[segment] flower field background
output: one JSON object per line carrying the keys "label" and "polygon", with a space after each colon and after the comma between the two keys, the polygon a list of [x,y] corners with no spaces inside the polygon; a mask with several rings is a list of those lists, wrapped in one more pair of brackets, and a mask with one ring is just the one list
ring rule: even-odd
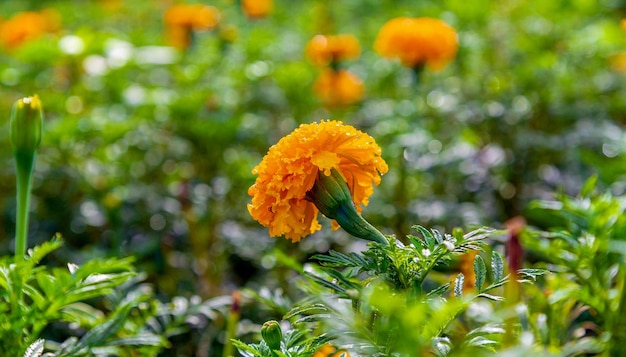
{"label": "flower field background", "polygon": [[[556,192],[576,196],[590,177],[596,176],[598,190],[619,198],[625,194],[626,54],[626,4],[619,0],[533,1],[444,0],[406,1],[288,1],[276,0],[268,12],[247,8],[239,1],[198,1],[185,4],[165,0],[37,1],[0,1],[0,105],[2,133],[8,133],[11,106],[19,98],[37,93],[44,107],[44,131],[35,169],[31,205],[29,246],[41,245],[59,232],[65,243],[45,260],[48,265],[82,264],[105,257],[130,257],[162,301],[218,298],[246,288],[279,302],[300,296],[292,282],[297,272],[289,264],[302,264],[313,255],[333,249],[344,252],[362,250],[366,245],[341,230],[332,231],[330,219],[320,219],[323,229],[297,243],[271,236],[250,215],[248,190],[257,178],[252,173],[272,145],[301,125],[326,119],[342,121],[374,137],[389,168],[361,213],[384,234],[405,237],[415,224],[444,230],[485,226],[503,229],[508,220],[523,215],[529,225],[542,229],[563,223],[561,218],[541,213],[531,201],[554,199]],[[385,57],[381,45],[375,45],[380,30],[387,21],[399,17],[440,19],[456,31],[459,49],[448,58],[416,70],[404,60]],[[15,174],[9,134],[0,137],[0,254],[12,255],[16,223]],[[223,349],[226,313],[176,336],[164,355],[215,355]],[[252,335],[264,321],[282,316],[244,298],[238,339]],[[317,35],[339,35],[329,58],[320,55]],[[528,245],[526,259],[529,266],[543,259],[539,246]]]}

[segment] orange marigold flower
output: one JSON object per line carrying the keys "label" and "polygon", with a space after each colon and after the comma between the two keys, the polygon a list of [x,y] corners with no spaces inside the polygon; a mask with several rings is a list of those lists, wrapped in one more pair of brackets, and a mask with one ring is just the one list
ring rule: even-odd
{"label": "orange marigold flower", "polygon": [[357,58],[360,54],[361,51],[359,42],[353,35],[347,34],[343,34],[341,35],[315,35],[307,44],[305,50],[306,55],[313,64],[321,66],[327,65],[333,62]]}
{"label": "orange marigold flower", "polygon": [[454,58],[458,49],[458,39],[457,32],[443,21],[432,18],[413,18],[401,17],[390,20],[381,28],[375,41],[374,48],[380,55],[390,58],[399,58],[403,65],[410,67],[417,67],[425,65],[434,70],[441,69]]}
{"label": "orange marigold flower", "polygon": [[338,350],[333,346],[330,344],[326,344],[319,349],[314,353],[313,357],[350,357],[350,354],[345,350]]}
{"label": "orange marigold flower", "polygon": [[626,52],[618,52],[609,58],[611,69],[617,72],[626,73]]}
{"label": "orange marigold flower", "polygon": [[184,4],[179,4],[172,6],[165,11],[164,18],[164,22],[169,26],[177,26],[199,31],[204,30],[209,30],[214,28],[219,24],[220,18],[220,12],[215,7],[201,4],[190,5]]}
{"label": "orange marigold flower", "polygon": [[314,94],[326,105],[332,107],[348,105],[358,102],[362,99],[364,92],[364,86],[362,81],[354,74],[346,70],[340,70],[336,71],[331,69],[327,69],[322,72],[314,84]]}
{"label": "orange marigold flower", "polygon": [[164,13],[164,21],[166,25],[168,41],[171,45],[178,48],[185,49],[189,47],[191,43],[192,31],[205,31],[213,29],[219,24],[220,18],[220,12],[216,7],[199,4],[192,5],[182,4],[170,6]]}
{"label": "orange marigold flower", "polygon": [[0,24],[0,41],[3,47],[10,49],[16,48],[25,43],[36,39],[47,33],[53,32],[57,30],[59,26],[59,22],[58,13],[53,10],[45,10],[40,12],[22,12],[17,14],[13,17],[1,23]]}
{"label": "orange marigold flower", "polygon": [[380,183],[380,175],[386,173],[388,169],[387,165],[381,157],[381,149],[371,136],[339,121],[323,121],[319,123],[303,124],[270,148],[260,164],[253,169],[252,173],[258,175],[256,182],[247,190],[253,201],[247,206],[251,216],[261,224],[268,227],[271,236],[283,236],[296,242],[322,228],[317,219],[319,211],[315,204],[308,199],[307,194],[314,186],[319,175],[330,177],[332,172],[338,172],[346,182],[356,210],[360,212],[373,192],[373,186]]}
{"label": "orange marigold flower", "polygon": [[459,271],[463,274],[464,278],[464,283],[462,288],[463,292],[473,291],[475,288],[476,277],[474,269],[474,261],[479,252],[471,250],[465,253],[461,256],[460,261]]}
{"label": "orange marigold flower", "polygon": [[256,19],[266,17],[273,9],[273,0],[242,0],[242,8],[247,17]]}

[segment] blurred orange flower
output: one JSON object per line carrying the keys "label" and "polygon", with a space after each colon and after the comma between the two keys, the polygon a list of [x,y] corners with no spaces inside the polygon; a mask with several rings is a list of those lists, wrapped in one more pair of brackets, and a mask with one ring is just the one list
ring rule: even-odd
{"label": "blurred orange flower", "polygon": [[59,14],[54,10],[44,10],[40,12],[22,12],[5,21],[0,24],[0,42],[4,48],[11,50],[16,48],[25,43],[36,39],[47,33],[53,32],[59,29],[60,25]]}
{"label": "blurred orange flower", "polygon": [[208,30],[212,29],[218,25],[220,18],[220,12],[215,7],[199,4],[191,5],[183,4],[179,4],[170,7],[165,11],[164,20],[167,25],[186,27],[195,30]]}
{"label": "blurred orange flower", "polygon": [[247,17],[252,18],[262,18],[267,16],[273,9],[273,0],[242,0],[242,8]]}
{"label": "blurred orange flower", "polygon": [[474,269],[474,261],[479,252],[476,251],[468,251],[461,256],[460,261],[459,272],[463,274],[464,278],[464,283],[462,288],[463,292],[469,292],[474,290],[475,288],[476,277]]}
{"label": "blurred orange flower", "polygon": [[322,228],[317,219],[319,211],[315,204],[307,199],[307,194],[313,187],[319,175],[329,176],[334,169],[342,176],[347,184],[357,211],[361,212],[361,205],[367,205],[374,186],[379,184],[381,180],[380,175],[387,172],[388,166],[381,157],[381,149],[371,136],[339,121],[323,121],[319,123],[303,124],[270,148],[260,164],[253,169],[252,173],[258,176],[255,183],[247,190],[253,201],[248,205],[248,210],[252,217],[264,226],[268,227],[271,236],[282,236],[296,242]]}
{"label": "blurred orange flower", "polygon": [[361,50],[359,42],[355,36],[348,34],[344,34],[340,35],[316,35],[306,44],[305,52],[310,61],[315,65],[323,66],[337,61],[357,58],[360,54]]}
{"label": "blurred orange flower", "polygon": [[354,74],[346,70],[339,70],[327,69],[322,72],[315,82],[313,89],[315,94],[325,105],[333,107],[354,104],[362,99],[364,92],[364,86],[362,81]]}
{"label": "blurred orange flower", "polygon": [[166,25],[168,40],[173,46],[184,49],[188,47],[191,43],[191,31],[205,31],[213,29],[219,24],[220,18],[220,12],[216,7],[199,4],[190,5],[186,4],[178,4],[170,7],[164,12],[164,21]]}
{"label": "blurred orange flower", "polygon": [[626,30],[626,19],[622,19],[620,22],[621,27],[625,32]]}
{"label": "blurred orange flower", "polygon": [[439,70],[454,58],[458,49],[458,36],[456,31],[443,21],[432,18],[415,18],[399,17],[389,21],[381,28],[375,41],[374,48],[380,55],[390,58],[399,58],[403,65],[414,68],[426,65],[433,70]]}
{"label": "blurred orange flower", "polygon": [[113,11],[118,10],[121,8],[122,4],[122,0],[100,0],[100,2],[104,8],[110,11]]}
{"label": "blurred orange flower", "polygon": [[614,53],[609,59],[611,68],[615,71],[618,72],[622,73],[626,73],[626,52],[621,51],[623,52]]}
{"label": "blurred orange flower", "polygon": [[333,346],[330,344],[326,344],[314,353],[313,357],[350,357],[350,354],[345,350],[338,350]]}

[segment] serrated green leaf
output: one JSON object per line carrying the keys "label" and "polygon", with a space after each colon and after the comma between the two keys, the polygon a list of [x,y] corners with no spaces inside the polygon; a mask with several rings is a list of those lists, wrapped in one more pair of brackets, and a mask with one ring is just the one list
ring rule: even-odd
{"label": "serrated green leaf", "polygon": [[323,278],[307,272],[305,272],[305,276],[314,282],[318,284],[331,289],[338,293],[345,295],[346,291],[344,288],[334,283],[330,282]]}
{"label": "serrated green leaf", "polygon": [[340,272],[336,270],[332,269],[325,269],[324,272],[330,276],[330,277],[335,279],[342,284],[344,288],[349,289],[356,289],[357,291],[361,289],[361,285],[359,283],[352,281],[348,278],[346,277]]}
{"label": "serrated green leaf", "polygon": [[351,253],[348,255],[335,251],[331,250],[326,255],[318,254],[313,256],[312,259],[318,260],[323,266],[340,267],[365,267],[368,265],[368,261],[361,255],[355,253]]}
{"label": "serrated green leaf", "polygon": [[435,239],[430,231],[423,227],[418,225],[412,227],[417,230],[422,236],[423,237],[423,241],[419,241],[422,243],[420,245],[424,248],[426,248],[432,251],[434,250],[435,243]]}
{"label": "serrated green leaf", "polygon": [[502,258],[500,254],[495,251],[494,251],[492,255],[491,264],[492,271],[494,276],[493,281],[500,281],[502,278],[504,274],[504,266]]}
{"label": "serrated green leaf", "polygon": [[424,247],[424,242],[417,237],[412,235],[407,235],[408,241],[409,239],[410,244],[416,248],[420,248],[420,249]]}
{"label": "serrated green leaf", "polygon": [[63,319],[68,322],[74,322],[82,326],[90,326],[95,324],[97,320],[103,318],[104,315],[102,311],[99,310],[88,304],[82,302],[78,302],[63,307],[60,312]]}
{"label": "serrated green leaf", "polygon": [[445,284],[440,286],[428,292],[427,296],[440,296],[448,290],[451,284],[452,283],[447,283]]}
{"label": "serrated green leaf", "polygon": [[44,339],[38,339],[30,345],[26,350],[23,356],[26,357],[39,357],[43,354],[45,341]]}
{"label": "serrated green leaf", "polygon": [[497,288],[506,284],[509,281],[508,276],[502,278],[501,280],[494,282],[485,288],[483,291],[488,291]]}
{"label": "serrated green leaf", "polygon": [[503,301],[504,299],[503,297],[489,294],[483,293],[476,295],[479,297],[483,297],[493,301]]}
{"label": "serrated green leaf", "polygon": [[463,295],[464,275],[461,273],[459,273],[455,279],[454,294],[455,297],[460,297]]}
{"label": "serrated green leaf", "polygon": [[438,243],[436,244],[442,244],[444,239],[443,238],[443,237],[439,231],[434,229],[431,229],[432,232],[436,242]]}
{"label": "serrated green leaf", "polygon": [[506,330],[500,326],[496,325],[485,325],[472,330],[468,333],[467,333],[466,337],[468,338],[480,335],[491,334],[503,334],[507,331]]}
{"label": "serrated green leaf", "polygon": [[433,339],[433,344],[432,344],[434,352],[437,357],[443,357],[448,356],[451,350],[451,344],[449,339],[447,338],[443,338],[439,338]]}
{"label": "serrated green leaf", "polygon": [[23,290],[24,294],[29,297],[32,301],[33,305],[34,305],[41,310],[45,310],[45,306],[48,304],[49,300],[40,293],[36,288],[31,285],[24,285]]}
{"label": "serrated green leaf", "polygon": [[36,274],[35,278],[40,288],[43,292],[46,297],[51,298],[55,297],[58,293],[59,289],[59,285],[56,285],[55,278],[44,271],[43,271]]}
{"label": "serrated green leaf", "polygon": [[61,247],[63,243],[62,239],[60,234],[56,234],[52,239],[41,244],[33,248],[28,250],[28,261],[32,266],[36,265],[46,256],[55,250]]}
{"label": "serrated green leaf", "polygon": [[96,326],[85,334],[76,344],[72,345],[67,349],[59,351],[66,354],[78,353],[79,352],[86,351],[93,347],[99,346],[108,338],[119,330],[124,324],[128,315],[134,306],[134,303],[131,302],[121,306],[116,310],[114,315],[111,318]]}
{"label": "serrated green leaf", "polygon": [[586,181],[581,189],[580,194],[581,197],[585,198],[590,197],[592,196],[597,185],[598,178],[595,174],[594,176],[592,176]]}
{"label": "serrated green leaf", "polygon": [[314,314],[322,312],[329,312],[328,308],[323,304],[317,303],[319,304],[310,304],[298,306],[295,307],[286,314],[283,318],[285,319],[289,319],[295,316],[299,315]]}
{"label": "serrated green leaf", "polygon": [[125,345],[142,346],[159,346],[166,347],[168,344],[167,340],[162,336],[155,334],[144,332],[131,337],[122,338],[107,342],[107,346],[121,346]]}
{"label": "serrated green leaf", "polygon": [[474,270],[476,278],[475,279],[475,285],[476,291],[480,293],[485,282],[486,276],[486,266],[483,259],[480,255],[476,255],[474,262]]}
{"label": "serrated green leaf", "polygon": [[242,355],[252,357],[252,356],[257,357],[263,357],[263,354],[259,351],[253,347],[239,340],[232,339],[234,340],[231,340],[233,344]]}
{"label": "serrated green leaf", "polygon": [[536,281],[537,277],[540,276],[547,274],[550,271],[548,271],[544,269],[539,269],[525,268],[523,269],[519,269],[518,272],[519,278],[518,280],[522,282],[531,281]]}
{"label": "serrated green leaf", "polygon": [[478,336],[473,338],[466,342],[467,346],[480,347],[485,348],[492,349],[493,346],[497,344],[497,342],[493,340],[487,338],[483,336]]}

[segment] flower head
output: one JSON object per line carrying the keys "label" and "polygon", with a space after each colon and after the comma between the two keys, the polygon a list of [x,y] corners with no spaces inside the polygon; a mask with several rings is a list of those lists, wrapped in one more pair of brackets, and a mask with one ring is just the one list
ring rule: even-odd
{"label": "flower head", "polygon": [[53,10],[46,10],[39,12],[22,12],[5,21],[0,24],[0,41],[3,47],[10,49],[14,49],[25,43],[36,39],[47,33],[53,32],[57,30],[59,26],[58,13]]}
{"label": "flower head", "polygon": [[177,26],[186,27],[195,30],[210,30],[218,25],[220,18],[220,13],[215,7],[201,4],[190,5],[186,4],[180,4],[169,7],[165,12],[164,17],[164,22],[169,26]]}
{"label": "flower head", "polygon": [[241,4],[243,10],[247,17],[253,19],[257,19],[265,17],[273,10],[273,0],[242,0]]}
{"label": "flower head", "polygon": [[458,47],[458,37],[456,31],[443,21],[432,18],[415,18],[399,17],[389,21],[381,28],[375,41],[374,48],[380,55],[390,58],[399,58],[403,65],[410,67],[417,67],[425,65],[434,70],[441,69],[455,57]]}
{"label": "flower head", "polygon": [[362,99],[364,91],[364,86],[362,81],[354,74],[346,70],[340,70],[336,71],[332,69],[323,70],[314,84],[314,93],[324,104],[330,107],[349,105],[357,102]]}
{"label": "flower head", "polygon": [[322,228],[317,220],[319,209],[307,196],[316,184],[319,175],[329,176],[336,170],[347,184],[352,201],[358,212],[362,211],[362,205],[367,205],[374,186],[380,183],[380,175],[386,173],[388,169],[387,165],[381,157],[381,150],[372,137],[350,126],[337,121],[321,121],[320,123],[304,124],[272,146],[259,165],[251,171],[259,176],[248,192],[252,199],[248,209],[253,218],[268,228],[271,236],[284,236],[294,242]]}
{"label": "flower head", "polygon": [[611,67],[611,69],[617,72],[626,73],[626,51],[622,51],[616,53],[609,57],[609,63]]}
{"label": "flower head", "polygon": [[350,357],[350,354],[345,350],[340,349],[336,349],[335,347],[330,344],[326,344],[319,349],[314,353],[313,357]]}
{"label": "flower head", "polygon": [[357,58],[360,54],[360,44],[354,35],[346,34],[340,35],[316,35],[306,44],[305,52],[308,58],[314,65],[323,66],[339,61]]}
{"label": "flower head", "polygon": [[166,26],[168,39],[173,46],[184,49],[190,46],[192,31],[207,31],[216,27],[220,21],[220,13],[218,9],[212,6],[197,4],[193,5],[183,4],[179,4],[169,7],[164,14],[164,22]]}

